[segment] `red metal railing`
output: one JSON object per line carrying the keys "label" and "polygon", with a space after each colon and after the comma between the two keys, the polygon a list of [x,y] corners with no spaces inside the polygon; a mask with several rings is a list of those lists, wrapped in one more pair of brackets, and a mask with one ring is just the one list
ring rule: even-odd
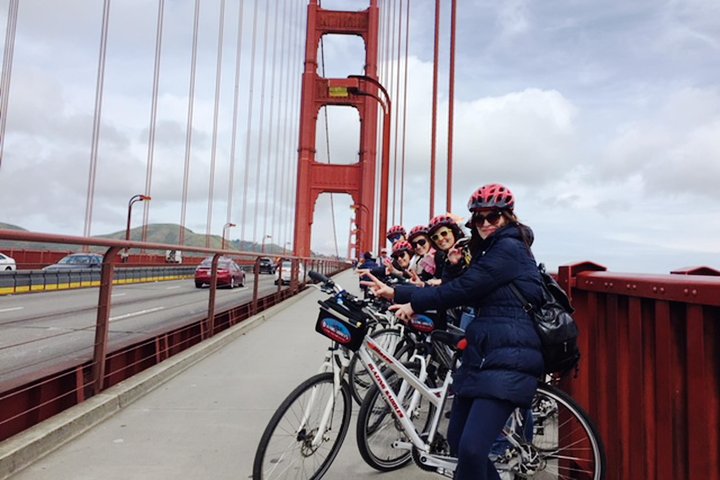
{"label": "red metal railing", "polygon": [[[286,257],[293,262],[292,277],[288,288],[283,288],[280,281],[274,292],[261,297],[257,287],[259,283],[259,254],[252,252],[225,251],[207,248],[52,235],[4,230],[0,230],[0,240],[39,242],[99,246],[105,249],[94,329],[94,342],[82,346],[69,358],[66,352],[54,358],[39,360],[28,355],[29,363],[20,370],[7,371],[0,367],[0,441],[28,428],[175,354],[180,352],[301,291],[305,281],[299,274],[298,263],[304,263],[303,271],[316,270],[329,276],[349,266],[344,263],[325,259]],[[125,248],[139,248],[164,251],[173,249],[213,256],[213,276],[208,298],[207,313],[185,319],[171,327],[165,327],[160,331],[146,331],[129,339],[116,342],[109,349],[108,336],[111,304],[110,299],[115,268],[122,261],[119,252]],[[245,303],[222,311],[217,310],[215,300],[217,260],[221,254],[241,259],[238,263],[255,264],[253,297]],[[53,332],[13,345],[5,342],[0,349],[16,348],[24,354],[33,350],[32,342],[61,340],[65,332]],[[93,325],[81,328],[93,332]],[[0,321],[0,330],[5,325]]]}
{"label": "red metal railing", "polygon": [[717,271],[703,267],[677,271],[683,275],[636,275],[607,273],[600,265],[584,263],[559,268],[558,279],[571,293],[581,334],[582,361],[578,378],[564,380],[563,385],[587,410],[599,428],[605,443],[608,461],[608,479],[683,479],[720,478],[720,277],[693,274],[711,275]]}

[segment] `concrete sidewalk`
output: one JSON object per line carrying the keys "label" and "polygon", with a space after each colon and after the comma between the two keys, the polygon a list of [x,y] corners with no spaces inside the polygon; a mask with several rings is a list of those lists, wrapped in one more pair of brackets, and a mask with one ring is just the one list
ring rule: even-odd
{"label": "concrete sidewalk", "polygon": [[[105,414],[106,420],[10,477],[14,480],[77,479],[234,479],[251,477],[254,454],[261,434],[278,405],[300,382],[317,372],[329,342],[313,330],[318,310],[317,301],[326,295],[313,288],[303,293],[228,332],[225,337],[208,342],[189,354],[185,365],[168,366],[158,365],[139,380],[124,382],[108,390],[109,397],[115,399],[116,406]],[[360,457],[355,442],[355,416],[339,455],[325,477],[330,480],[339,479],[375,478],[382,474],[367,466]],[[395,479],[422,479],[441,478],[410,466],[383,476]],[[336,281],[351,291],[357,291],[357,279],[352,271],[336,276]],[[64,416],[83,422],[83,413],[77,411]],[[51,435],[46,441],[54,441]]]}

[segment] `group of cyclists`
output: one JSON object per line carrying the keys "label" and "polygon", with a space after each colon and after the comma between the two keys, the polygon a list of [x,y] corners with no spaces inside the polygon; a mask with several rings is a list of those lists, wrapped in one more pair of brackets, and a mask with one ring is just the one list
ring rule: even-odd
{"label": "group of cyclists", "polygon": [[[390,260],[376,264],[368,252],[359,266],[361,285],[375,295],[394,302],[391,308],[400,320],[406,321],[417,312],[435,310],[439,315],[439,328],[445,328],[448,321],[464,329],[468,345],[453,379],[454,398],[448,432],[448,440],[452,453],[459,458],[454,479],[501,479],[490,456],[493,445],[512,411],[518,407],[529,409],[544,368],[540,341],[531,318],[512,290],[513,284],[531,304],[540,305],[542,301],[542,282],[531,248],[533,237],[532,230],[520,222],[515,213],[515,197],[508,187],[496,183],[482,186],[473,192],[467,204],[471,217],[463,227],[459,218],[449,214],[434,216],[428,224],[415,226],[408,232],[400,225],[392,226],[386,234],[392,248]],[[457,312],[448,316],[443,312]]]}

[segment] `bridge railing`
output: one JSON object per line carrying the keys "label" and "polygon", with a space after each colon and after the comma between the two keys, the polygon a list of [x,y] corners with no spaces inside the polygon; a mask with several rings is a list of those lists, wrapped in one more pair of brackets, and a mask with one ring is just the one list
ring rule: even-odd
{"label": "bridge railing", "polygon": [[581,333],[582,362],[578,376],[564,381],[564,386],[588,411],[600,429],[607,451],[609,479],[684,479],[717,478],[720,466],[720,279],[714,270],[705,268],[689,269],[666,275],[646,275],[609,273],[601,266],[589,262],[561,267],[558,272],[559,281],[570,291]]}
{"label": "bridge railing", "polygon": [[[0,361],[0,441],[26,429],[204,340],[299,292],[305,285],[307,272],[313,269],[330,276],[350,266],[338,260],[284,256],[292,265],[289,284],[286,288],[283,281],[277,281],[277,288],[260,290],[260,257],[268,255],[262,253],[106,239],[52,235],[21,231],[0,230],[0,240],[65,244],[96,248],[101,247],[105,251],[98,281],[85,283],[99,288],[94,324],[77,326],[73,325],[34,329],[38,333],[19,340],[13,336],[22,326],[20,321],[5,320],[0,317],[0,355],[15,357],[13,366]],[[122,277],[123,283],[129,280],[117,272],[128,269],[119,252],[131,248],[163,251],[178,250],[202,254],[213,258],[211,283],[208,293],[207,310],[174,320],[170,325],[148,326],[126,337],[109,340],[112,287],[117,277]],[[234,301],[229,308],[216,302],[217,264],[221,256],[234,257],[240,264],[251,265],[254,278],[252,292],[244,302]],[[67,352],[69,335],[83,331],[82,340],[75,341],[72,352]],[[53,315],[44,313],[40,320],[47,323]],[[38,358],[38,351],[51,350],[46,356]],[[57,341],[49,347],[44,342]]]}

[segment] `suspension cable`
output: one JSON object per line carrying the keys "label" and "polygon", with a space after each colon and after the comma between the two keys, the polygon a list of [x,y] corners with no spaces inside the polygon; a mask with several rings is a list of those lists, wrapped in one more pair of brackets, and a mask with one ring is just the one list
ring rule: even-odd
{"label": "suspension cable", "polygon": [[403,103],[403,116],[402,121],[403,125],[402,130],[402,155],[401,178],[400,209],[400,224],[403,224],[403,215],[405,167],[406,163],[406,138],[407,116],[407,97],[408,75],[409,45],[409,32],[410,4],[410,0],[406,0],[406,16],[405,39],[405,65],[404,72]]}
{"label": "suspension cable", "polygon": [[436,160],[437,128],[437,108],[438,86],[438,69],[439,47],[440,11],[440,4],[441,0],[435,0],[435,25],[434,30],[435,34],[434,43],[433,78],[432,109],[431,142],[430,188],[429,205],[429,219],[434,215],[435,191]]}
{"label": "suspension cable", "polygon": [[[148,143],[146,169],[145,194],[151,197],[153,167],[154,159],[157,112],[159,91],[160,64],[162,45],[162,39],[164,20],[164,6],[165,0],[158,0],[158,15],[156,29],[156,39],[151,102],[151,110],[149,127],[148,132]],[[143,217],[142,234],[141,238],[143,242],[147,241],[149,218],[150,202],[143,202]]]}
{"label": "suspension cable", "polygon": [[8,102],[10,90],[10,84],[14,52],[18,11],[18,4],[19,0],[10,0],[8,7],[8,12],[2,70],[2,77],[0,80],[0,165],[1,167],[4,154],[4,145],[6,129]]}
{"label": "suspension cable", "polygon": [[[285,76],[286,62],[287,57],[286,52],[287,14],[289,9],[287,7],[287,0],[283,0],[281,10],[282,14],[280,47],[281,51],[280,68],[278,87],[280,94],[277,105],[277,138],[274,158],[273,193],[272,198],[279,199],[281,196],[279,175],[282,170],[281,166],[284,162],[283,147],[282,142],[284,130],[281,113],[283,107],[283,103],[287,103],[288,99],[284,98],[286,91],[280,87]],[[275,227],[277,223],[277,213],[278,201],[273,201],[272,206],[270,232],[273,238],[280,242],[283,249],[283,254],[285,251],[285,240],[279,235],[279,231]],[[273,97],[275,89],[274,84],[275,80],[273,77]],[[268,213],[266,208],[265,218],[267,219]],[[269,139],[268,145],[273,145]]]}
{"label": "suspension cable", "polygon": [[[276,66],[278,45],[278,22],[280,15],[276,14],[274,19],[273,38],[273,51],[271,64],[272,66],[271,72],[272,72],[270,84],[270,111],[268,125],[267,157],[266,161],[265,178],[265,193],[263,223],[263,234],[268,234],[268,217],[269,199],[274,197],[269,195],[270,187],[271,167],[277,168],[274,161],[272,148],[274,137],[274,130],[273,125],[274,121],[274,117],[276,90],[275,86],[277,70]],[[280,240],[275,237],[277,243]],[[271,232],[270,237],[273,238]]]}
{"label": "suspension cable", "polygon": [[199,26],[200,0],[195,0],[191,62],[190,80],[188,98],[188,110],[186,132],[185,152],[181,212],[181,220],[179,236],[179,244],[183,246],[185,238],[185,225],[187,208],[189,176],[192,139],[193,113],[194,107],[195,86],[197,55],[198,34]]}
{"label": "suspension cable", "polygon": [[238,15],[236,45],[235,67],[234,80],[233,105],[230,156],[230,161],[228,179],[227,202],[226,223],[232,223],[233,197],[237,143],[237,136],[239,109],[239,97],[240,69],[242,57],[242,35],[243,31],[242,27],[244,14],[244,2],[240,1],[238,7]]}
{"label": "suspension cable", "polygon": [[[398,107],[400,103],[398,100],[400,96],[400,68],[401,56],[403,15],[402,8],[402,0],[398,0],[398,23],[397,53],[396,60],[397,66],[395,84],[395,98],[396,112],[394,112],[395,122],[394,129],[394,179],[393,204],[396,205],[396,194],[398,187],[402,190],[402,178],[398,179],[398,138],[398,128],[400,123],[398,117]],[[402,210],[402,195],[397,195],[400,199],[400,205],[398,209],[399,213],[399,224],[402,224],[403,213]]]}
{"label": "suspension cable", "polygon": [[97,167],[99,136],[100,131],[104,84],[104,80],[107,46],[107,37],[109,21],[110,0],[104,0],[102,19],[101,37],[98,61],[98,69],[96,87],[94,116],[93,117],[93,126],[91,146],[91,154],[88,178],[88,182],[86,202],[84,232],[84,236],[89,237],[91,229],[96,175]]}
{"label": "suspension cable", "polygon": [[206,225],[206,236],[205,241],[206,247],[210,248],[210,237],[212,229],[212,222],[214,198],[215,172],[216,162],[218,119],[221,81],[224,31],[225,15],[225,0],[220,0],[220,7],[218,29],[218,39],[216,68],[215,91],[213,118],[209,180],[208,195],[208,207]]}
{"label": "suspension cable", "polygon": [[[260,116],[258,124],[257,156],[256,161],[256,179],[257,183],[255,187],[255,212],[253,220],[253,240],[257,240],[258,213],[259,207],[259,201],[262,161],[262,147],[264,131],[265,96],[266,86],[267,56],[267,51],[269,24],[269,16],[266,2],[264,14],[265,18],[264,24],[263,43],[263,53],[261,83],[260,106]],[[264,241],[266,232],[261,232],[261,240],[264,246]]]}
{"label": "suspension cable", "polygon": [[452,212],[452,195],[453,173],[453,146],[454,124],[454,107],[455,85],[455,55],[456,33],[456,9],[457,5],[456,0],[451,0],[450,54],[449,74],[448,123],[447,169],[446,190],[446,212]]}
{"label": "suspension cable", "polygon": [[253,19],[251,36],[252,40],[251,47],[250,74],[250,79],[248,93],[248,112],[246,126],[246,134],[244,163],[243,198],[241,213],[241,233],[240,238],[246,240],[245,232],[247,204],[248,180],[250,173],[250,158],[251,134],[253,119],[254,95],[254,82],[255,76],[254,72],[255,62],[258,1],[255,0],[254,5]]}

